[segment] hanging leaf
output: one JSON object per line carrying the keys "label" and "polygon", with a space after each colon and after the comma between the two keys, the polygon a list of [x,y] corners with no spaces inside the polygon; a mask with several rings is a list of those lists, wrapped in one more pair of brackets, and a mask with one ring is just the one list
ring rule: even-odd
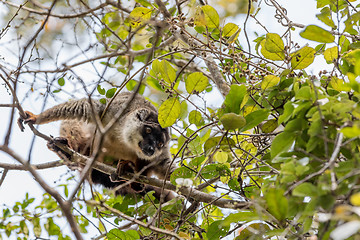
{"label": "hanging leaf", "polygon": [[241,29],[235,24],[233,23],[227,23],[224,27],[222,32],[222,36],[227,39],[228,43],[232,43],[236,41],[239,35]]}
{"label": "hanging leaf", "polygon": [[150,20],[151,16],[152,10],[147,8],[141,7],[136,7],[129,15],[131,27],[135,28],[147,21]]}
{"label": "hanging leaf", "polygon": [[196,110],[192,110],[189,114],[189,123],[191,124],[195,124],[196,126],[200,126],[204,124],[204,120],[201,113],[200,112]]}
{"label": "hanging leaf", "polygon": [[323,7],[325,8],[321,9],[321,13],[316,15],[317,18],[324,23],[332,28],[336,28],[336,24],[335,26],[333,19],[332,21],[331,11],[329,7]]}
{"label": "hanging leaf", "polygon": [[284,44],[281,38],[278,34],[274,33],[268,33],[267,35],[266,33],[266,37],[265,46],[266,50],[271,53],[276,53],[283,52],[284,50]]}
{"label": "hanging leaf", "polygon": [[185,81],[186,91],[190,94],[203,92],[209,84],[208,78],[205,76],[200,72],[197,72],[190,74]]}
{"label": "hanging leaf", "polygon": [[271,188],[266,192],[265,197],[268,207],[269,212],[280,221],[284,220],[286,218],[288,210],[288,201],[286,197],[284,197],[284,190],[280,189]]}
{"label": "hanging leaf", "polygon": [[318,191],[316,187],[312,184],[308,182],[306,182],[299,185],[293,189],[292,194],[293,196],[308,197],[316,196],[318,195]]}
{"label": "hanging leaf", "polygon": [[291,60],[291,65],[293,69],[303,69],[307,67],[311,64],[313,63],[315,56],[316,51],[313,48],[306,46],[296,52],[291,55],[292,59]]}
{"label": "hanging leaf", "polygon": [[265,76],[261,84],[261,88],[264,90],[265,90],[272,87],[276,85],[280,82],[280,78],[278,76],[272,75],[269,75]]}
{"label": "hanging leaf", "polygon": [[288,150],[289,150],[293,143],[295,139],[295,133],[293,132],[283,132],[276,136],[273,141],[271,147],[271,157],[274,158],[279,154]]}
{"label": "hanging leaf", "polygon": [[64,86],[65,82],[65,79],[62,77],[58,79],[58,83],[60,86]]}
{"label": "hanging leaf", "polygon": [[334,47],[326,49],[323,54],[325,59],[327,63],[333,63],[338,57],[338,48],[339,47],[335,46]]}
{"label": "hanging leaf", "polygon": [[201,8],[205,17],[205,23],[208,28],[218,28],[219,24],[219,16],[217,12],[213,7],[209,5],[204,5],[206,6],[202,6]]}
{"label": "hanging leaf", "polygon": [[327,31],[324,29],[315,25],[308,25],[300,34],[300,36],[306,39],[307,39],[318,42],[325,43],[330,43],[334,42],[335,38],[335,36],[328,31]]}
{"label": "hanging leaf", "polygon": [[161,105],[159,109],[158,120],[160,124],[163,128],[168,127],[175,123],[175,122],[178,118],[180,114],[181,109],[181,105],[178,99],[176,98],[170,98],[161,104]]}
{"label": "hanging leaf", "polygon": [[262,110],[257,110],[252,112],[245,116],[246,121],[246,125],[242,128],[241,129],[242,132],[253,128],[268,118],[270,112],[266,109],[260,109]]}
{"label": "hanging leaf", "polygon": [[285,58],[285,56],[284,52],[279,52],[273,53],[268,51],[265,46],[266,40],[267,39],[265,39],[260,42],[261,47],[261,51],[260,51],[262,55],[266,58],[270,60],[278,61],[286,59]]}
{"label": "hanging leaf", "polygon": [[238,114],[239,114],[240,110],[240,107],[247,93],[247,90],[245,86],[243,85],[232,85],[228,94],[225,99],[224,104],[223,102],[224,108],[224,112],[227,113],[232,112]]}
{"label": "hanging leaf", "polygon": [[221,122],[226,130],[234,130],[243,127],[246,123],[246,121],[244,117],[236,114],[234,113],[225,113],[220,119]]}
{"label": "hanging leaf", "polygon": [[175,81],[176,77],[176,72],[175,70],[169,62],[165,60],[161,61],[160,61],[157,59],[153,61],[152,65],[152,69],[155,73],[156,74],[160,75],[160,76],[164,81],[168,83],[172,83]]}

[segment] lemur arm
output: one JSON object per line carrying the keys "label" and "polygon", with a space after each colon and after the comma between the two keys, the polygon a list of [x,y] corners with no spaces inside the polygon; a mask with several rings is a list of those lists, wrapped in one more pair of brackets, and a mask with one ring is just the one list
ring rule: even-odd
{"label": "lemur arm", "polygon": [[84,98],[85,99],[75,100],[69,101],[62,104],[57,105],[43,112],[38,115],[31,113],[33,112],[26,111],[26,118],[21,118],[25,123],[40,124],[44,124],[55,121],[69,119],[76,119],[89,122],[93,121],[93,115],[92,111],[99,115],[102,111],[104,107],[100,102],[92,100],[93,109],[88,99]]}

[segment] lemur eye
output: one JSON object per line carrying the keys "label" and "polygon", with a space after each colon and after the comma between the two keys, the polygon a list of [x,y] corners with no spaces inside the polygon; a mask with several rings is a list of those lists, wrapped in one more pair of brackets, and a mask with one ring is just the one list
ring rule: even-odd
{"label": "lemur eye", "polygon": [[152,129],[148,127],[146,127],[145,131],[148,135],[149,134],[152,132]]}
{"label": "lemur eye", "polygon": [[161,142],[159,142],[158,145],[159,148],[161,148],[165,145]]}

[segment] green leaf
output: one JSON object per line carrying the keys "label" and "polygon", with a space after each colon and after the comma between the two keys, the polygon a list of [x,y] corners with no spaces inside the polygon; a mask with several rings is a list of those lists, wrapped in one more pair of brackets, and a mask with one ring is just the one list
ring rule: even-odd
{"label": "green leaf", "polygon": [[195,72],[191,74],[190,74],[185,81],[186,91],[190,94],[203,92],[209,84],[208,78],[205,76],[200,72]]}
{"label": "green leaf", "polygon": [[180,114],[181,109],[181,105],[178,99],[174,97],[175,98],[170,98],[166,100],[166,101],[162,103],[159,109],[158,120],[160,124],[163,128],[168,127],[175,123]]}
{"label": "green leaf", "polygon": [[313,184],[306,182],[304,183],[303,183],[293,189],[292,194],[293,196],[306,197],[306,196],[311,197],[316,196],[318,195],[318,191],[316,187]]}
{"label": "green leaf", "polygon": [[279,154],[288,150],[289,150],[292,145],[294,141],[296,136],[294,132],[286,131],[288,132],[283,132],[276,136],[273,141],[271,147],[271,157],[274,158]]}
{"label": "green leaf", "polygon": [[303,69],[307,67],[311,64],[313,63],[316,51],[313,48],[306,46],[296,52],[292,54],[291,65],[293,69]]}
{"label": "green leaf", "polygon": [[202,114],[198,111],[196,110],[194,110],[189,113],[189,123],[191,124],[195,124],[196,126],[200,126],[204,124],[204,119],[202,118]]}
{"label": "green leaf", "polygon": [[330,43],[334,42],[335,38],[330,32],[322,28],[315,25],[308,25],[305,30],[303,30],[300,34],[301,37],[314,41],[324,43]]}
{"label": "green leaf", "polygon": [[224,225],[222,220],[221,220],[213,222],[209,227],[208,227],[206,235],[208,239],[209,240],[218,240],[222,237],[226,236],[230,228],[230,225]]}
{"label": "green leaf", "polygon": [[114,95],[117,89],[116,88],[112,88],[107,91],[105,96],[108,98],[112,98]]}
{"label": "green leaf", "polygon": [[284,197],[284,189],[279,189],[271,188],[266,192],[265,197],[269,212],[280,221],[284,220],[286,218],[288,210],[288,201],[286,197]]}
{"label": "green leaf", "polygon": [[240,107],[243,101],[245,96],[246,96],[247,92],[246,86],[242,85],[232,85],[228,94],[225,99],[224,104],[223,102],[224,108],[224,112],[227,113],[232,112],[238,114],[240,113]]}
{"label": "green leaf", "polygon": [[32,222],[33,226],[33,231],[35,236],[39,238],[41,234],[42,230],[40,223],[40,219],[38,218],[33,218],[31,222]]}
{"label": "green leaf", "polygon": [[107,239],[110,240],[117,240],[121,239],[126,240],[127,238],[126,233],[120,230],[115,228],[115,229],[110,230],[106,235]]}
{"label": "green leaf", "polygon": [[327,63],[333,63],[338,57],[338,48],[339,47],[335,46],[334,47],[326,49],[323,54],[325,59]]}
{"label": "green leaf", "polygon": [[311,88],[308,86],[304,86],[302,87],[297,91],[295,95],[295,99],[300,100],[311,100],[312,98]]}
{"label": "green leaf", "polygon": [[223,125],[225,130],[234,130],[243,127],[246,123],[246,121],[244,117],[234,113],[225,113],[220,119],[220,120]]}
{"label": "green leaf", "polygon": [[292,116],[294,109],[293,103],[289,101],[290,102],[287,102],[284,106],[284,111],[282,115],[278,118],[278,124],[280,124],[287,121]]}
{"label": "green leaf", "polygon": [[135,230],[127,230],[126,233],[128,237],[129,240],[136,240],[140,239],[140,237],[139,233]]}
{"label": "green leaf", "polygon": [[105,98],[101,98],[99,101],[101,102],[99,103],[106,104],[106,99]]}
{"label": "green leaf", "polygon": [[333,19],[332,21],[331,11],[329,7],[323,7],[325,8],[321,9],[321,13],[316,15],[317,18],[324,23],[332,28],[336,28],[336,24],[335,26]]}
{"label": "green leaf", "polygon": [[219,24],[219,16],[217,12],[213,7],[209,5],[206,5],[201,7],[202,10],[205,18],[205,25],[209,28],[218,28]]}
{"label": "green leaf", "polygon": [[240,131],[242,132],[253,128],[259,124],[266,119],[267,119],[270,113],[267,109],[263,109],[259,110],[252,112],[249,114],[245,116],[246,124]]}
{"label": "green leaf", "polygon": [[100,84],[99,86],[98,84],[97,89],[99,93],[99,94],[104,95],[105,95],[106,92],[104,88],[102,88]]}
{"label": "green leaf", "polygon": [[65,79],[62,77],[58,79],[58,83],[60,86],[64,86],[65,82]]}
{"label": "green leaf", "polygon": [[[231,223],[244,222],[248,222],[259,219],[259,214],[253,211],[247,211],[243,210],[243,211],[236,213],[228,214],[230,215],[223,220],[223,225],[229,226]],[[264,221],[268,219],[266,216],[263,216],[262,220],[264,220]]]}
{"label": "green leaf", "polygon": [[141,7],[136,7],[129,15],[131,27],[135,28],[151,19],[151,16],[152,10],[147,8]]}
{"label": "green leaf", "polygon": [[348,138],[352,138],[359,137],[360,135],[360,128],[356,125],[355,125],[351,127],[344,127],[341,131],[344,135],[344,136]]}
{"label": "green leaf", "polygon": [[266,75],[263,80],[261,84],[261,88],[264,90],[265,90],[276,85],[280,82],[280,78],[278,76],[272,75]]}
{"label": "green leaf", "polygon": [[266,42],[266,39],[265,39],[260,42],[261,47],[261,51],[260,51],[263,56],[267,59],[276,61],[280,61],[285,59],[285,55],[283,51],[282,52],[278,52],[274,53],[268,51],[265,46]]}
{"label": "green leaf", "polygon": [[276,119],[273,119],[266,121],[261,127],[262,132],[266,133],[270,133],[274,131],[278,126],[278,123]]}
{"label": "green leaf", "polygon": [[280,53],[284,51],[284,44],[281,38],[278,34],[274,33],[270,33],[266,34],[266,40],[264,45],[267,51],[271,53]]}

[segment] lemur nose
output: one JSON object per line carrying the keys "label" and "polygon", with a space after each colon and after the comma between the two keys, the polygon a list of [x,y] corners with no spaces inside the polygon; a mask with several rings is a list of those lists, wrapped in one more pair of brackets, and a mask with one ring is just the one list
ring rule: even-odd
{"label": "lemur nose", "polygon": [[149,145],[148,145],[144,147],[144,153],[149,156],[153,155],[155,150],[153,146]]}

